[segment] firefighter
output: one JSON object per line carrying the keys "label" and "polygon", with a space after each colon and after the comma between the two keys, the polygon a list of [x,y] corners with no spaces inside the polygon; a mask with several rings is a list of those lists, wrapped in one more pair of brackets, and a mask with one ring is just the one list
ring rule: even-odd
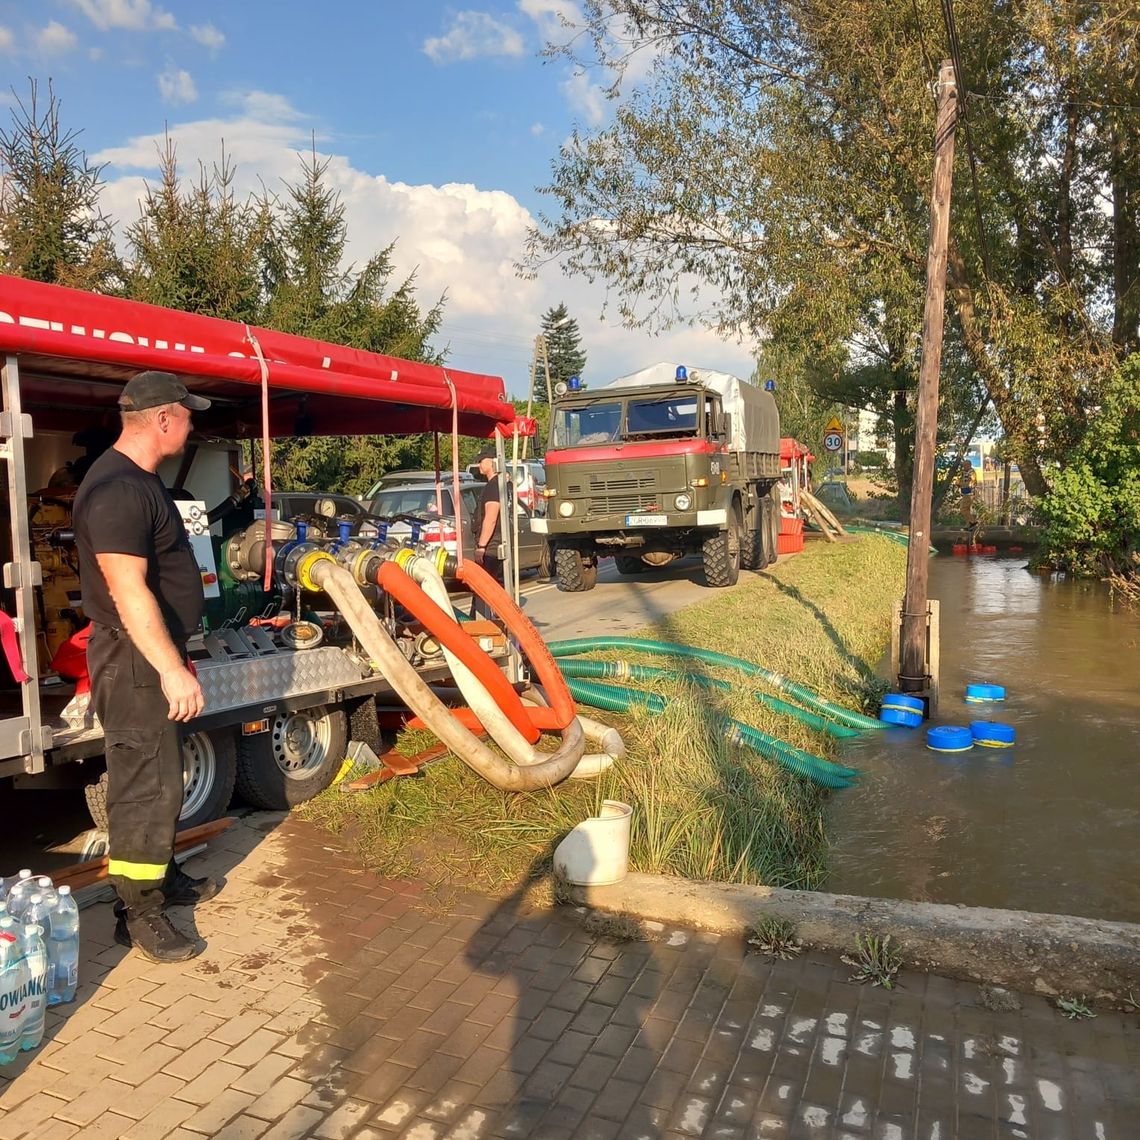
{"label": "firefighter", "polygon": [[192,412],[207,409],[211,401],[191,394],[173,374],[148,370],[128,381],[118,400],[123,429],[116,443],[93,463],[77,494],[73,510],[84,610],[93,623],[88,651],[93,703],[104,730],[108,778],[109,876],[117,894],[115,939],[155,962],[179,962],[194,957],[203,947],[176,929],[165,912],[167,905],[189,905],[213,896],[219,887],[213,879],[193,879],[173,862],[175,831],[183,797],[180,725],[198,715],[205,705],[202,691],[186,655],[186,642],[198,627],[205,606],[200,571],[174,500],[156,473],[161,461],[182,454],[190,431]]}

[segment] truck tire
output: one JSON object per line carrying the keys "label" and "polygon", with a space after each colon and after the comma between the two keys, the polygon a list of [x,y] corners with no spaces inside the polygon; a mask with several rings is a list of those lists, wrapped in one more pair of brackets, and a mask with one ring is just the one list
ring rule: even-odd
{"label": "truck tire", "polygon": [[[188,733],[183,738],[183,757],[185,796],[178,823],[180,831],[222,817],[229,806],[234,790],[237,766],[237,751],[234,729],[222,729],[210,732],[203,731]],[[87,785],[84,790],[88,810],[96,828],[107,830],[109,821],[107,807],[108,776],[105,770],[98,781]]]}
{"label": "truck tire", "polygon": [[740,522],[734,509],[730,514],[728,526],[704,542],[702,548],[703,569],[707,585],[716,588],[732,586],[738,581],[741,557]]}
{"label": "truck tire", "polygon": [[767,565],[765,529],[766,523],[766,499],[760,498],[753,513],[756,526],[742,530],[740,541],[740,567],[752,571],[760,571]]}
{"label": "truck tire", "polygon": [[617,555],[614,559],[615,565],[619,573],[623,575],[632,575],[640,573],[647,568],[640,556]]}
{"label": "truck tire", "polygon": [[558,546],[555,551],[555,563],[558,588],[564,592],[584,592],[593,589],[596,584],[598,569],[596,560],[587,560],[578,548]]}
{"label": "truck tire", "polygon": [[285,810],[311,799],[330,785],[343,763],[348,742],[347,718],[342,708],[315,707],[291,713],[280,713],[272,718],[269,731],[241,738],[238,748],[237,769],[237,789],[242,798],[252,806],[272,810]]}
{"label": "truck tire", "polygon": [[781,510],[779,498],[772,492],[768,499],[768,510],[765,521],[769,555],[768,564],[775,563],[778,557],[778,537],[780,532],[781,518]]}

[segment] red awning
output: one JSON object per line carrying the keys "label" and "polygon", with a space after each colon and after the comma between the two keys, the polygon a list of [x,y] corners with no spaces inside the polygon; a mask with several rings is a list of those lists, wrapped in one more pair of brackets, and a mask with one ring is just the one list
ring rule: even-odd
{"label": "red awning", "polygon": [[[0,354],[18,354],[24,407],[44,428],[72,429],[91,419],[92,412],[115,409],[119,389],[137,370],[160,369],[176,373],[190,389],[210,397],[215,406],[194,418],[198,432],[237,439],[260,434],[260,364],[243,324],[0,275]],[[512,424],[516,415],[500,378],[410,361],[265,329],[251,329],[268,364],[272,435],[401,434],[451,430],[452,385],[458,405],[461,434],[488,438],[499,424]]]}

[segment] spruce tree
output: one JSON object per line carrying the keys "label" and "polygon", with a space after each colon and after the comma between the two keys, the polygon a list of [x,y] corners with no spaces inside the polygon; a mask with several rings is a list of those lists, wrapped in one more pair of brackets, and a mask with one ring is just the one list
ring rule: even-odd
{"label": "spruce tree", "polygon": [[[559,382],[568,380],[572,376],[581,376],[586,364],[587,356],[581,345],[581,336],[576,320],[570,317],[566,305],[562,303],[545,312],[541,319],[542,334],[545,339],[550,373],[551,389]],[[545,403],[547,399],[546,386],[540,359],[535,387],[535,402]]]}
{"label": "spruce tree", "polygon": [[6,274],[100,292],[116,291],[121,283],[121,269],[112,238],[110,220],[100,211],[101,168],[91,164],[77,142],[78,132],[63,129],[60,120],[60,105],[49,82],[46,106],[40,97],[37,82],[32,79],[28,101],[17,98],[11,112],[11,129],[0,131],[0,266]]}

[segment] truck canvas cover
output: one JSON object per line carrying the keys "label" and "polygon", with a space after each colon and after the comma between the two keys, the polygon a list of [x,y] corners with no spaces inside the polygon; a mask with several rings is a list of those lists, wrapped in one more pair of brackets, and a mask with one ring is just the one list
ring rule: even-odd
{"label": "truck canvas cover", "polygon": [[416,362],[201,315],[0,275],[0,354],[18,354],[24,411],[32,413],[39,427],[73,431],[101,410],[114,410],[121,386],[136,372],[150,368],[173,372],[192,390],[211,398],[214,406],[194,418],[197,432],[236,439],[261,435],[262,355],[268,374],[271,436],[291,436],[303,422],[305,435],[409,434],[433,430],[450,433],[455,402],[460,434],[487,438],[499,424],[513,424],[514,411],[500,378]]}
{"label": "truck canvas cover", "polygon": [[[729,446],[732,451],[747,451],[778,454],[780,441],[778,410],[770,393],[727,373],[694,367],[688,369],[689,384],[698,383],[720,395],[723,410],[731,414],[731,435]],[[602,385],[604,389],[625,389],[674,384],[678,363],[660,362]]]}

